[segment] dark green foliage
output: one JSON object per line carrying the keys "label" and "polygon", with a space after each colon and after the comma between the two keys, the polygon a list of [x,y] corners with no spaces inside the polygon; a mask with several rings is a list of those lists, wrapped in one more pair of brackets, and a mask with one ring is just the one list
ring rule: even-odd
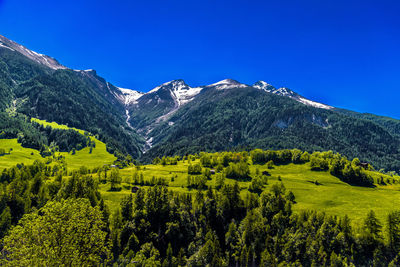
{"label": "dark green foliage", "polygon": [[32,61],[17,52],[6,49],[1,48],[0,51],[0,111],[3,111],[6,107],[10,107],[12,105],[13,93],[14,89],[18,84],[34,77],[38,75],[42,75],[51,71],[51,70]]}
{"label": "dark green foliage", "polygon": [[225,170],[225,174],[227,178],[237,179],[241,180],[245,180],[249,178],[250,176],[250,170],[249,165],[245,162],[241,162],[237,163],[230,163],[230,164]]}
{"label": "dark green foliage", "polygon": [[55,147],[58,151],[65,152],[70,152],[74,148],[77,150],[93,145],[89,137],[81,134],[77,131],[73,130],[58,129],[49,127],[45,127],[36,123],[32,123],[39,131],[42,136],[46,137],[47,141],[45,145]]}
{"label": "dark green foliage", "polygon": [[49,144],[46,137],[40,132],[38,128],[33,125],[29,122],[28,118],[22,115],[18,115],[14,117],[10,117],[7,113],[0,112],[0,130],[1,128],[0,138],[6,138],[8,139],[13,138],[17,138],[23,147],[27,147],[32,148],[39,150]]}
{"label": "dark green foliage", "polygon": [[142,173],[139,175],[134,175],[133,180],[133,185],[149,186],[160,185],[168,185],[168,183],[166,179],[162,177],[157,178],[154,176],[149,180],[144,181],[143,175]]}
{"label": "dark green foliage", "polygon": [[[366,234],[358,239],[347,217],[341,219],[310,211],[293,214],[290,207],[294,201],[293,195],[287,194],[283,185],[276,184],[272,186],[270,193],[264,192],[259,196],[253,194],[250,198],[256,200],[243,202],[239,195],[239,191],[233,187],[224,187],[217,191],[209,189],[204,193],[197,191],[194,196],[187,194],[174,194],[161,187],[155,187],[139,191],[134,200],[133,218],[122,226],[120,235],[121,251],[132,250],[132,256],[120,256],[118,262],[144,261],[143,253],[154,261],[158,261],[168,266],[180,259],[192,266],[203,266],[248,265],[263,266],[293,264],[305,266],[322,266],[326,265],[345,266],[352,264],[356,266],[368,265],[373,262],[379,262],[384,265],[389,263],[396,255],[389,256],[389,250],[381,241],[379,224],[370,213],[367,217],[365,225]],[[130,245],[132,237],[134,237],[134,245]]]}
{"label": "dark green foliage", "polygon": [[199,190],[207,188],[206,184],[207,182],[207,177],[202,175],[198,176],[189,176],[188,174],[187,179],[187,186],[190,190],[192,188],[196,189],[200,189]]}
{"label": "dark green foliage", "polygon": [[188,174],[201,174],[202,172],[202,168],[200,164],[193,164],[195,165],[189,164],[188,169]]}
{"label": "dark green foliage", "polygon": [[128,221],[132,219],[133,211],[133,197],[131,193],[130,195],[126,196],[121,202],[121,213],[123,220],[124,221]]}
{"label": "dark green foliage", "polygon": [[[72,178],[63,179],[62,172],[57,165],[51,166],[46,165],[40,162],[35,162],[33,165],[27,166],[22,165],[8,169],[3,170],[0,176],[0,180],[3,190],[0,194],[0,234],[3,235],[12,225],[16,224],[23,215],[33,209],[38,209],[44,206],[49,200],[53,199],[57,200],[71,198],[87,198],[93,206],[97,206],[101,198],[97,186],[92,177],[87,176],[83,176],[76,172],[72,174]],[[53,177],[53,181],[47,181],[48,177]]]}
{"label": "dark green foliage", "polygon": [[120,186],[122,179],[117,168],[112,168],[110,176],[110,184],[111,186],[110,191],[115,191],[121,188],[120,187]]}
{"label": "dark green foliage", "polygon": [[248,189],[249,189],[250,192],[253,192],[259,194],[262,192],[265,186],[268,182],[266,181],[268,181],[267,177],[263,175],[264,176],[254,176],[256,177],[252,178],[251,183]]}
{"label": "dark green foliage", "polygon": [[178,161],[180,158],[179,156],[173,157],[165,157],[165,156],[160,159],[161,158],[157,157],[153,160],[153,164],[158,165],[156,164],[160,164],[164,166],[167,165],[176,165]]}
{"label": "dark green foliage", "polygon": [[400,212],[398,211],[394,211],[389,214],[388,213],[387,222],[387,230],[388,244],[394,255],[398,253],[400,250]]}
{"label": "dark green foliage", "polygon": [[[315,152],[310,155],[308,152],[303,152],[297,149],[291,150],[269,151],[270,150],[264,151],[260,149],[249,151],[253,163],[258,164],[263,164],[267,163],[269,169],[272,165],[272,161],[281,164],[305,162],[310,162],[311,170],[318,171],[325,171],[329,170],[331,174],[337,177],[347,183],[355,185],[368,186],[373,186],[374,182],[372,177],[368,175],[358,158],[354,158],[351,162],[345,157],[337,153],[333,153],[332,151],[322,152]],[[369,164],[367,169],[373,169]]]}

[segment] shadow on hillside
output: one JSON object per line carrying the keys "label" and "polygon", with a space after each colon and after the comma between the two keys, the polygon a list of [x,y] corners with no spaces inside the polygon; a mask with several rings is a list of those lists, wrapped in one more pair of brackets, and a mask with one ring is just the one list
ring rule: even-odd
{"label": "shadow on hillside", "polygon": [[109,192],[119,192],[123,189],[121,187],[119,188],[112,188],[106,191]]}
{"label": "shadow on hillside", "polygon": [[342,180],[342,182],[343,182],[352,186],[358,187],[371,188],[376,188],[376,185],[374,184],[362,184],[352,183],[345,181]]}
{"label": "shadow on hillside", "polygon": [[318,186],[323,185],[323,184],[315,180],[316,181],[307,180],[307,182],[314,184]]}

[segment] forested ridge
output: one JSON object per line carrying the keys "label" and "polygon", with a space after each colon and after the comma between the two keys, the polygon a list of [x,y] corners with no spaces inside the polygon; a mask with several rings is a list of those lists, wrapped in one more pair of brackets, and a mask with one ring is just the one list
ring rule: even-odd
{"label": "forested ridge", "polygon": [[111,153],[118,152],[127,155],[128,153],[138,157],[140,154],[140,148],[141,141],[134,131],[124,126],[124,120],[122,116],[123,111],[105,100],[92,84],[79,74],[69,70],[59,70],[50,75],[38,77],[20,85],[16,95],[17,98],[22,99],[26,98],[28,102],[21,105],[18,111],[30,116],[57,122],[63,124],[85,130],[99,136],[100,140],[106,142]]}
{"label": "forested ridge", "polygon": [[[67,69],[57,70],[50,69],[27,58],[15,51],[8,49],[0,48],[0,109],[2,121],[9,120],[8,125],[16,122],[12,117],[22,113],[29,117],[33,117],[56,122],[85,130],[98,136],[100,140],[105,142],[109,151],[121,157],[130,154],[138,158],[141,154],[140,148],[144,141],[131,129],[126,125],[124,115],[124,107],[116,100],[112,91],[116,88],[97,75],[95,71],[75,71]],[[30,134],[38,139],[29,142],[41,143],[40,137],[33,133]],[[30,135],[25,131],[24,136]],[[24,126],[25,130],[30,126]],[[6,118],[8,114],[10,118]]]}

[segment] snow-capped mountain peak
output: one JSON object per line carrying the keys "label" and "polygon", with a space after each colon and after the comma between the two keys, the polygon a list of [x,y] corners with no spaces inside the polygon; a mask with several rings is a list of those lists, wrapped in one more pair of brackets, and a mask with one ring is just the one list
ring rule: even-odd
{"label": "snow-capped mountain peak", "polygon": [[279,95],[293,98],[294,97],[298,96],[298,94],[289,89],[285,87],[281,87],[281,88],[276,89],[272,91],[271,92],[271,93]]}
{"label": "snow-capped mountain peak", "polygon": [[156,92],[161,89],[166,89],[174,91],[191,88],[182,80],[180,79],[176,80],[174,80],[164,83],[161,85],[156,87],[148,92],[149,93],[147,94]]}
{"label": "snow-capped mountain peak", "polygon": [[244,88],[249,86],[245,84],[243,84],[235,80],[231,79],[225,79],[218,82],[207,86],[208,87],[214,87],[218,90],[221,90],[235,88]]}
{"label": "snow-capped mountain peak", "polygon": [[269,92],[271,92],[277,89],[273,86],[264,81],[260,80],[253,84],[254,89],[255,88]]}
{"label": "snow-capped mountain peak", "polygon": [[193,100],[196,95],[199,94],[203,87],[191,87],[187,85],[184,81],[185,80],[177,79],[179,80],[175,80],[168,82],[167,82],[153,89],[146,94],[156,93],[160,90],[167,90],[170,92],[171,96],[174,100],[176,102],[177,106],[180,106],[184,104]]}

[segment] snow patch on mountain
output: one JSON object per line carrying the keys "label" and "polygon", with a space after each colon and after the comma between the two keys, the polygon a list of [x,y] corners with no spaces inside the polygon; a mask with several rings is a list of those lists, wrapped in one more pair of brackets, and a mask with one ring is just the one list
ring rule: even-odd
{"label": "snow patch on mountain", "polygon": [[254,88],[266,91],[267,92],[273,92],[271,91],[276,90],[276,88],[270,84],[266,83],[268,82],[263,81],[259,81],[253,84],[253,86]]}
{"label": "snow patch on mountain", "polygon": [[0,43],[0,47],[2,47],[8,49],[12,51],[16,51],[15,50],[5,45],[1,42]]}
{"label": "snow patch on mountain", "polygon": [[291,90],[287,88],[283,88],[285,87],[277,89],[271,92],[274,94],[275,94],[288,97],[294,98],[298,96],[296,93]]}
{"label": "snow patch on mountain", "polygon": [[296,99],[297,101],[306,105],[318,108],[327,109],[334,109],[332,108],[334,107],[330,106],[320,103],[309,100],[302,97],[298,97],[300,98]]}
{"label": "snow patch on mountain", "polygon": [[306,105],[318,108],[327,109],[333,109],[333,107],[320,103],[307,99],[303,97],[291,90],[285,87],[279,88],[277,89],[264,81],[259,81],[252,85],[255,88],[266,91],[266,92],[274,94],[291,98],[305,105]]}
{"label": "snow patch on mountain", "polygon": [[116,97],[125,105],[128,105],[135,104],[137,99],[144,95],[144,93],[140,92],[135,90],[117,87],[117,89],[122,93]]}
{"label": "snow patch on mountain", "polygon": [[223,80],[218,82],[207,86],[208,87],[214,87],[218,90],[222,90],[236,88],[243,88],[248,87],[248,85],[240,83],[234,80],[230,79],[225,79]]}
{"label": "snow patch on mountain", "polygon": [[174,81],[167,82],[153,89],[146,94],[156,93],[160,90],[168,90],[176,103],[178,108],[179,107],[193,100],[195,96],[199,94],[203,88],[204,87],[191,87],[186,84],[183,80],[172,80]]}
{"label": "snow patch on mountain", "polygon": [[180,87],[175,88],[175,90],[171,90],[171,92],[173,96],[177,101],[179,106],[180,106],[189,102],[193,100],[195,96],[199,94],[203,88],[201,87],[197,87],[193,88],[188,86],[187,87],[183,87],[179,86]]}

